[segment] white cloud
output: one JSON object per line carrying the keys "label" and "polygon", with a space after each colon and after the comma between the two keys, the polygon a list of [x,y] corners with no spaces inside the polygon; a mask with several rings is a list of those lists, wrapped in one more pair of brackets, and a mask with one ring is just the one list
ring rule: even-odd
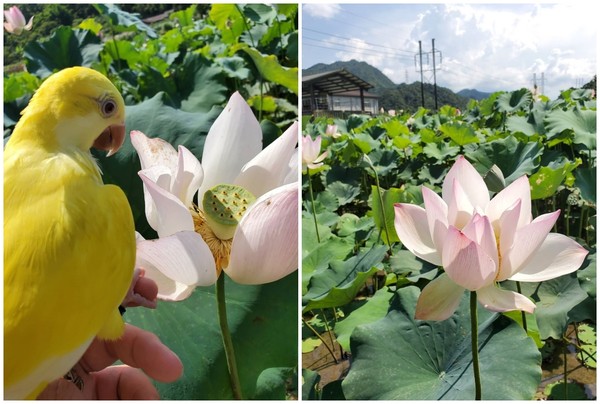
{"label": "white cloud", "polygon": [[[538,4],[481,4],[442,4],[430,5],[398,4],[358,5],[342,4],[340,14],[326,26],[307,13],[303,23],[310,27],[339,36],[320,39],[335,50],[327,50],[315,46],[307,47],[306,67],[318,62],[330,63],[336,60],[362,60],[376,67],[397,83],[404,82],[408,74],[408,83],[419,80],[420,76],[415,70],[414,56],[418,51],[418,40],[422,41],[423,52],[431,52],[431,39],[435,38],[436,49],[442,52],[442,65],[437,64],[437,84],[458,91],[465,88],[475,88],[484,91],[512,90],[532,86],[534,72],[539,82],[544,72],[546,95],[554,98],[563,90],[573,86],[577,80],[589,81],[596,72],[596,47],[597,25],[594,13],[580,3]],[[425,80],[433,84],[433,72],[425,72]],[[320,52],[320,58],[314,59],[307,52]],[[318,18],[324,18],[325,12],[321,11]],[[304,44],[318,45],[314,40]]]}
{"label": "white cloud", "polygon": [[384,68],[382,71],[383,75],[384,74],[394,82],[399,83],[404,81],[404,78],[402,77],[401,76],[397,70],[395,70],[388,68]]}
{"label": "white cloud", "polygon": [[[590,80],[595,72],[593,57],[586,47],[595,42],[595,24],[592,18],[583,16],[586,10],[565,4],[545,5],[522,5],[500,6],[475,4],[469,5],[448,4],[431,8],[418,19],[405,46],[413,44],[420,39],[436,38],[436,47],[443,50],[444,62],[442,73],[438,75],[438,82],[457,91],[462,87],[512,90],[524,86],[530,87],[535,72],[539,79],[544,71],[546,80],[552,77],[553,88],[545,87],[553,93],[549,96],[557,96],[559,90],[572,86],[577,77],[586,77]],[[576,28],[570,21],[578,21]],[[447,64],[451,60],[455,60],[454,64]],[[429,51],[430,46],[424,48]]]}
{"label": "white cloud", "polygon": [[347,40],[334,37],[329,39],[328,43],[336,46],[336,48],[343,48],[345,49],[335,52],[337,60],[346,61],[354,59],[358,61],[363,61],[371,65],[376,66],[381,65],[385,57],[382,53],[374,51],[372,47],[363,40],[357,38],[353,38]]}
{"label": "white cloud", "polygon": [[340,7],[338,4],[320,3],[308,3],[303,5],[303,12],[305,12],[311,16],[317,18],[327,19],[331,19],[337,15],[340,11]]}

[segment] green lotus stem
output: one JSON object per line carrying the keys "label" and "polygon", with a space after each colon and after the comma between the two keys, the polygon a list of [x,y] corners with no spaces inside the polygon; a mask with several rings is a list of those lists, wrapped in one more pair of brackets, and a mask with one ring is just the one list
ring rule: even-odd
{"label": "green lotus stem", "polygon": [[587,227],[585,230],[585,236],[583,235],[584,229],[584,223],[586,218],[587,210],[587,205],[584,203],[582,207],[581,207],[578,233],[578,237],[585,239],[589,246],[589,241],[587,233]]}
{"label": "green lotus stem", "polygon": [[[585,349],[578,343],[574,343],[564,336],[563,335],[562,341],[567,344],[571,344],[577,349],[580,356],[581,361],[583,362],[586,358],[584,358],[584,354],[585,354],[587,358],[594,359],[595,359],[595,354],[593,354],[589,352]],[[579,340],[577,334],[577,330],[576,332],[576,337],[579,342]]]}
{"label": "green lotus stem", "polygon": [[571,209],[571,205],[567,203],[567,205],[564,217],[565,221],[565,226],[566,230],[565,231],[565,235],[570,236],[570,219]]}
{"label": "green lotus stem", "polygon": [[478,330],[477,307],[477,296],[476,291],[470,291],[470,303],[471,325],[471,337],[472,347],[473,365],[473,369],[475,384],[475,400],[481,400],[481,385],[479,365],[478,346]]}
{"label": "green lotus stem", "polygon": [[[240,15],[244,24],[246,31],[250,38],[252,47],[256,49],[256,45],[251,31],[247,21],[247,17],[246,17],[241,9],[238,4],[235,4],[236,9]],[[262,119],[263,103],[263,92],[264,94],[263,84],[264,84],[262,75],[261,73],[259,82],[260,94],[259,108],[258,115],[258,120],[260,123]]]}
{"label": "green lotus stem", "polygon": [[215,290],[217,302],[217,306],[219,322],[227,364],[229,375],[231,388],[233,395],[236,400],[242,400],[242,393],[241,386],[237,369],[236,359],[232,340],[228,325],[226,309],[224,283],[225,285],[225,275],[222,271],[217,281]]}
{"label": "green lotus stem", "polygon": [[388,247],[389,256],[393,256],[391,244],[389,236],[389,231],[387,227],[387,222],[383,200],[383,194],[381,190],[379,179],[377,172],[369,157],[365,154],[363,155],[364,159],[368,164],[373,171],[374,175],[375,175],[376,187],[378,191],[379,196],[380,208],[382,213],[383,221],[383,227],[385,230]]}
{"label": "green lotus stem", "polygon": [[[527,334],[528,331],[527,323],[526,319],[526,315],[524,311],[521,311],[522,320],[522,324],[524,329]],[[517,291],[520,294],[522,294],[521,289],[521,285],[519,281],[516,281]]]}
{"label": "green lotus stem", "polygon": [[312,184],[310,173],[310,169],[308,167],[306,168],[307,172],[309,190],[311,205],[313,214],[313,218],[315,226],[315,230],[318,243],[320,243],[320,238],[318,228],[317,218],[315,206],[313,193]]}
{"label": "green lotus stem", "polygon": [[568,374],[567,367],[567,348],[566,344],[564,345],[563,346],[563,363],[564,361],[563,368],[564,376],[563,378],[565,395],[564,399],[568,401],[568,383],[567,372]]}
{"label": "green lotus stem", "polygon": [[580,341],[578,333],[578,327],[577,323],[573,323],[573,328],[574,330],[577,343],[576,346],[577,347],[579,351],[580,357],[582,363],[584,362],[583,349],[580,348]]}
{"label": "green lotus stem", "polygon": [[[323,309],[321,309],[321,311],[324,321],[326,331],[328,334],[329,335],[332,347],[332,349],[334,349],[335,343],[333,339],[333,337],[331,329],[329,327],[327,318]],[[332,354],[336,364],[338,363],[337,358]]]}
{"label": "green lotus stem", "polygon": [[302,318],[303,323],[308,327],[323,344],[332,356],[336,364],[338,363],[334,353],[330,347],[327,344],[323,337],[319,334],[317,330],[314,329],[307,321]]}
{"label": "green lotus stem", "polygon": [[245,29],[248,34],[250,38],[252,47],[256,48],[256,45],[251,31],[249,26],[247,22],[247,17],[246,17],[241,9],[238,4],[235,4],[236,9],[240,15],[245,27]]}
{"label": "green lotus stem", "polygon": [[[552,207],[552,211],[556,211],[556,194],[553,194],[551,200]],[[553,228],[553,231],[556,232],[557,232],[557,225],[555,221]]]}
{"label": "green lotus stem", "polygon": [[117,47],[116,36],[113,25],[110,19],[109,18],[109,23],[112,36],[112,41],[115,51],[117,59],[117,65],[119,72],[121,69],[121,60],[118,45]]}

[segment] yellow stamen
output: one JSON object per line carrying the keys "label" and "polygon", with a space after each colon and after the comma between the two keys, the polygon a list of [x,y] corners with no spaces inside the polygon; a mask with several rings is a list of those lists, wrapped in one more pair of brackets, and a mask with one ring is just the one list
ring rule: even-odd
{"label": "yellow stamen", "polygon": [[195,206],[190,210],[193,218],[194,226],[195,231],[202,236],[203,239],[207,244],[214,258],[217,270],[217,277],[220,276],[222,269],[228,267],[231,250],[232,239],[222,240],[216,236],[214,232],[210,228],[204,217],[204,213]]}

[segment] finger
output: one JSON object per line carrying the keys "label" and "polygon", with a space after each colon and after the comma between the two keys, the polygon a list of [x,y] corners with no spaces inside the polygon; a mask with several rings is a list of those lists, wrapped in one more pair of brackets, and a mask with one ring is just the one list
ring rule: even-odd
{"label": "finger", "polygon": [[157,336],[149,332],[126,323],[124,335],[119,339],[114,341],[107,341],[95,340],[84,356],[83,361],[87,371],[98,371],[110,365],[119,359],[124,363],[133,367],[140,368],[149,376],[158,381],[165,382],[171,382],[179,378],[183,371],[183,366],[179,358],[169,348],[162,344]]}
{"label": "finger", "polygon": [[124,307],[134,307],[141,306],[151,308],[156,308],[157,302],[158,287],[155,281],[145,277],[145,270],[142,268],[135,268],[129,289],[121,304]]}
{"label": "finger", "polygon": [[125,400],[156,400],[160,398],[157,391],[148,377],[141,370],[126,366],[112,366],[93,374],[95,380],[97,399],[104,400],[114,400],[118,399]]}
{"label": "finger", "polygon": [[61,378],[56,380],[52,382],[38,395],[37,400],[82,400],[86,399],[83,392],[73,383],[65,379]]}
{"label": "finger", "polygon": [[94,378],[87,372],[83,368],[78,362],[71,370],[69,373],[70,375],[72,371],[72,376],[78,378],[77,383],[73,380],[68,380],[66,376],[64,378],[60,378],[50,383],[37,398],[39,400],[54,400],[58,399],[73,400],[86,400],[95,399],[95,395]]}
{"label": "finger", "polygon": [[134,287],[134,293],[141,296],[149,301],[156,301],[157,296],[158,292],[158,287],[155,281],[144,276],[140,276],[137,281]]}

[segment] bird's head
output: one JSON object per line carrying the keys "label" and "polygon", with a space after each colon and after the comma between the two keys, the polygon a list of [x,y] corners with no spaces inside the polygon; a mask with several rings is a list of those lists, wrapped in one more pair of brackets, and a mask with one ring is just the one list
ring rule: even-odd
{"label": "bird's head", "polygon": [[93,147],[108,151],[109,156],[115,153],[123,144],[125,136],[125,105],[122,97],[116,88],[107,78],[97,71],[83,67],[72,67],[60,71],[49,77],[38,89],[24,113],[35,113],[47,116],[49,122],[55,122],[55,129],[54,133],[59,147],[68,149],[77,148],[86,151]]}

